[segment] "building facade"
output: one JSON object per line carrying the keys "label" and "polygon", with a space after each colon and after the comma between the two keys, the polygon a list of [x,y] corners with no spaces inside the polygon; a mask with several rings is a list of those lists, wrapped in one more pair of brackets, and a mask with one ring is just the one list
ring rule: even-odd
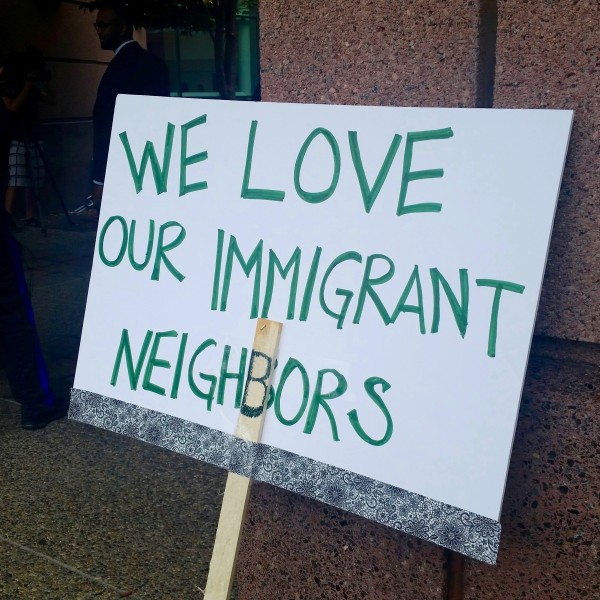
{"label": "building facade", "polygon": [[[534,352],[527,376],[502,515],[503,536],[496,568],[470,561],[465,566],[464,598],[477,600],[515,598],[567,599],[600,597],[598,549],[599,482],[597,465],[600,389],[600,139],[597,125],[600,119],[600,6],[596,0],[393,0],[285,0],[259,0],[260,87],[263,101],[371,105],[573,109],[575,117],[535,331]],[[448,555],[442,548],[273,487],[255,484],[238,565],[239,599],[301,598],[437,599],[447,597],[446,574]],[[98,82],[111,56],[100,50],[92,27],[94,17],[73,1],[4,0],[0,52],[34,43],[46,53],[58,102],[44,113],[46,145],[53,172],[69,206],[75,206],[87,193],[89,160],[91,156],[91,112]],[[179,40],[163,35],[172,60]],[[175,94],[194,94],[202,90],[183,89],[181,76]],[[182,63],[183,72],[193,75],[195,66]],[[197,77],[206,91],[206,74]],[[253,88],[248,78],[244,90]]]}

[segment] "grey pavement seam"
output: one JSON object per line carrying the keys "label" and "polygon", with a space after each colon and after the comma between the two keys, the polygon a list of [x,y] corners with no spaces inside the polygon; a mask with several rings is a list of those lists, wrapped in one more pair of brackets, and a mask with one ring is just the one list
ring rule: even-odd
{"label": "grey pavement seam", "polygon": [[52,557],[21,544],[0,534],[0,542],[4,543],[45,560],[61,568],[69,571],[87,580],[97,584],[109,590],[119,593],[122,597],[126,597],[132,600],[143,600],[140,596],[130,595],[129,590],[124,590],[117,587],[100,578],[89,574]]}

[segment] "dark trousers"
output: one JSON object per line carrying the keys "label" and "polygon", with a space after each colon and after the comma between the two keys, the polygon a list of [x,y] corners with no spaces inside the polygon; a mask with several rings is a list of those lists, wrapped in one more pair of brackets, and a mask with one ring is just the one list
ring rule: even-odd
{"label": "dark trousers", "polygon": [[24,278],[19,248],[17,242],[3,227],[0,231],[0,367],[4,370],[14,398],[22,404],[24,414],[34,416],[54,407],[55,401],[49,386],[48,375],[35,328],[33,313]]}

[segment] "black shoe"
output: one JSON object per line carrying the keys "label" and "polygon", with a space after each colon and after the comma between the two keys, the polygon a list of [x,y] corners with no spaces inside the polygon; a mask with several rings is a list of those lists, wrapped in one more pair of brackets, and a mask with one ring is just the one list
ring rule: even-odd
{"label": "black shoe", "polygon": [[43,428],[53,421],[60,419],[64,416],[63,412],[55,409],[51,409],[44,412],[33,415],[22,414],[21,423],[21,427],[26,430],[34,430]]}
{"label": "black shoe", "polygon": [[25,221],[25,225],[28,227],[33,227],[40,228],[41,226],[41,222],[36,218],[27,218]]}

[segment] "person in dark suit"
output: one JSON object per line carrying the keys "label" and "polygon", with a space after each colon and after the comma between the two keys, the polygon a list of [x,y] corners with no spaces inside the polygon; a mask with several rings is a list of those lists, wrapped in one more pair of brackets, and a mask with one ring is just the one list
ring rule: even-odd
{"label": "person in dark suit", "polygon": [[101,202],[115,102],[118,94],[169,96],[170,92],[168,71],[164,62],[140,46],[133,38],[133,22],[125,7],[115,2],[106,2],[101,4],[94,24],[102,49],[114,51],[115,55],[109,64],[100,82],[93,112],[93,124],[94,138],[93,153],[92,198],[98,207]]}

